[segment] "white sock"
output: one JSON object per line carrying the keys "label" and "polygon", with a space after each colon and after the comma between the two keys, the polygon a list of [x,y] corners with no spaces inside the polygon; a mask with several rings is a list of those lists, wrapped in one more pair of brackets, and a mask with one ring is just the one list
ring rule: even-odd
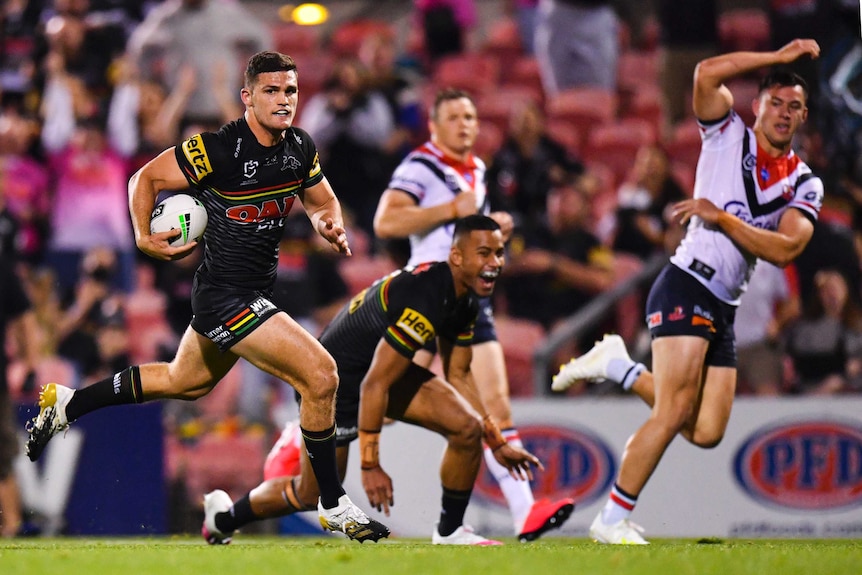
{"label": "white sock", "polygon": [[632,386],[639,376],[647,367],[642,363],[637,363],[631,360],[620,359],[614,358],[609,361],[607,369],[609,379],[622,385],[623,389],[630,390]]}
{"label": "white sock", "polygon": [[[515,534],[519,534],[528,515],[535,501],[529,480],[518,480],[513,478],[505,467],[496,461],[492,451],[486,446],[484,450],[484,457],[486,465],[497,482],[507,502],[512,517]],[[513,445],[521,447],[523,446],[516,429],[507,429],[502,432],[507,441]]]}
{"label": "white sock", "polygon": [[602,511],[602,522],[608,525],[612,525],[630,517],[637,501],[637,498],[623,492],[615,483],[609,497]]}

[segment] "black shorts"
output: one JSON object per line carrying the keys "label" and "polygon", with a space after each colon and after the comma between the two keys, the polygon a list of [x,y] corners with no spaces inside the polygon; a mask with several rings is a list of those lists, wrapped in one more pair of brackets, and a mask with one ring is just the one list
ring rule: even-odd
{"label": "black shorts", "polygon": [[202,281],[195,277],[192,294],[192,303],[193,317],[190,325],[195,331],[208,338],[223,352],[228,350],[260,326],[267,319],[281,310],[271,300],[271,293],[261,290],[218,287]]}
{"label": "black shorts", "polygon": [[737,363],[734,328],[736,307],[719,300],[704,286],[694,278],[672,264],[667,264],[655,281],[649,293],[646,304],[646,323],[653,338],[684,335],[700,337],[710,342],[704,365],[723,367],[736,367]]}
{"label": "black shorts", "polygon": [[[339,385],[336,397],[336,446],[343,446],[347,445],[358,437],[358,423],[360,386],[365,373],[352,373],[339,370]],[[433,372],[414,364],[410,366],[408,374],[392,386],[389,391],[388,398],[387,416],[400,419],[410,403],[424,382],[434,377]]]}

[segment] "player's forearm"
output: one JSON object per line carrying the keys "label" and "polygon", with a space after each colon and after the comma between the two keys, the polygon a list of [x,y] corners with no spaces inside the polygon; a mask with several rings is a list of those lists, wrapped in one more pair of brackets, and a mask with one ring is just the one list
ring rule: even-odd
{"label": "player's forearm", "polygon": [[801,253],[807,242],[804,238],[795,237],[776,231],[765,230],[748,224],[737,217],[727,212],[722,212],[718,217],[717,224],[739,247],[757,257],[781,267],[788,265]]}
{"label": "player's forearm", "polygon": [[130,178],[128,186],[129,202],[129,208],[135,239],[138,240],[141,236],[149,233],[149,226],[150,218],[159,190],[155,183],[149,176],[144,166]]}
{"label": "player's forearm", "polygon": [[388,403],[387,393],[388,389],[381,385],[368,381],[362,383],[360,390],[360,404],[358,420],[358,425],[359,429],[369,432],[379,432],[382,427]]}
{"label": "player's forearm", "polygon": [[757,70],[764,67],[773,65],[779,62],[778,53],[770,51],[764,52],[752,52],[744,51],[724,54],[705,59],[698,64],[696,71],[696,82],[705,86],[717,87],[729,79]]}
{"label": "player's forearm", "polygon": [[457,210],[452,202],[426,208],[422,208],[417,206],[403,207],[385,213],[375,218],[374,229],[377,236],[383,239],[405,238],[412,234],[422,234],[444,225],[457,218]]}

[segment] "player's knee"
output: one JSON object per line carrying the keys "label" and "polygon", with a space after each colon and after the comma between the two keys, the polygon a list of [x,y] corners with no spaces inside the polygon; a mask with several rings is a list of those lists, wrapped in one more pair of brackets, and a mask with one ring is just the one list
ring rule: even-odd
{"label": "player's knee", "polygon": [[469,416],[465,416],[448,436],[448,440],[450,445],[464,449],[476,449],[481,450],[483,433],[482,423],[477,417]]}
{"label": "player's knee", "polygon": [[305,401],[328,403],[333,403],[338,386],[339,379],[335,362],[331,357],[327,357],[319,362],[310,381],[306,382],[303,388],[299,388],[300,393]]}
{"label": "player's knee", "polygon": [[717,430],[707,430],[705,431],[696,429],[692,439],[692,443],[697,446],[704,449],[711,449],[717,447],[721,442],[724,435],[723,431]]}

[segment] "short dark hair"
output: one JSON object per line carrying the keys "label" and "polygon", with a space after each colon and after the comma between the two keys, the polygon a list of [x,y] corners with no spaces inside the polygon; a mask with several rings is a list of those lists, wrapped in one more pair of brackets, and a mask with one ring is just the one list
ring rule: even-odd
{"label": "short dark hair", "polygon": [[806,101],[807,101],[809,94],[808,84],[803,77],[788,68],[778,67],[770,70],[762,79],[759,85],[758,94],[762,94],[766,90],[774,86],[787,87],[800,86],[803,90]]}
{"label": "short dark hair", "polygon": [[296,64],[292,57],[288,55],[272,51],[263,51],[253,55],[249,60],[245,72],[245,86],[248,87],[255,83],[258,76],[263,73],[297,70]]}
{"label": "short dark hair", "polygon": [[488,216],[479,214],[473,214],[460,219],[456,220],[453,236],[453,242],[458,240],[460,237],[473,231],[495,231],[501,229],[498,223],[493,219]]}
{"label": "short dark hair", "polygon": [[468,99],[475,107],[475,102],[471,95],[466,91],[461,89],[449,87],[450,88],[444,88],[437,92],[430,114],[430,118],[433,120],[437,120],[437,113],[440,106],[443,102],[453,100],[464,98]]}

